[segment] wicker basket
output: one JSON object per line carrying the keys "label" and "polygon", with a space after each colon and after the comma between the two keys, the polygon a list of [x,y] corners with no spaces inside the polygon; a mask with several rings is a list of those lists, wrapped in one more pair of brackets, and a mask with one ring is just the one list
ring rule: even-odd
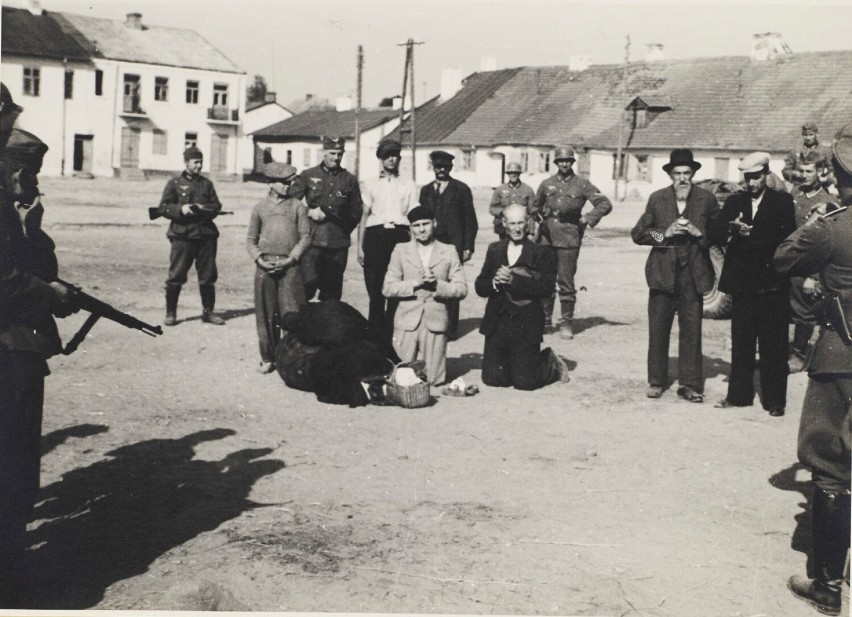
{"label": "wicker basket", "polygon": [[428,382],[423,382],[407,386],[403,386],[397,385],[394,381],[396,370],[404,364],[394,366],[394,370],[386,382],[386,394],[387,398],[391,403],[406,408],[418,408],[427,406],[430,401],[430,386]]}

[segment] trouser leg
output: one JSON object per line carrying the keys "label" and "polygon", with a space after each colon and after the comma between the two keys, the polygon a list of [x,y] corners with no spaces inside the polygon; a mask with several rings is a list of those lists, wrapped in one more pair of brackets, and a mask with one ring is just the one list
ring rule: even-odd
{"label": "trouser leg", "polygon": [[648,305],[649,327],[649,343],[647,360],[648,376],[648,384],[656,386],[665,387],[668,383],[668,364],[670,335],[675,311],[675,300],[673,294],[656,290],[650,290]]}
{"label": "trouser leg", "polygon": [[850,492],[850,468],[852,436],[852,421],[849,416],[852,411],[852,375],[820,375],[809,378],[802,411],[798,435],[798,457],[801,463],[812,471],[815,485],[819,488],[831,492]]}
{"label": "trouser leg", "polygon": [[276,281],[263,270],[258,267],[255,272],[254,291],[256,326],[258,336],[260,357],[263,362],[273,362],[275,357],[275,342],[277,338],[276,315],[277,294]]}
{"label": "trouser leg", "polygon": [[186,283],[187,279],[187,274],[192,264],[196,257],[197,247],[193,242],[180,239],[170,239],[170,262],[166,286],[175,286],[179,287]]}
{"label": "trouser leg", "polygon": [[491,334],[485,337],[482,365],[482,380],[484,384],[497,387],[507,387],[513,385],[509,369],[509,360],[512,350],[506,339],[506,335],[499,323],[497,329]]}
{"label": "trouser leg", "polygon": [[317,271],[318,262],[321,252],[320,247],[310,246],[303,254],[300,261],[299,266],[304,284],[306,300],[310,302],[316,294],[319,286],[317,280],[318,276]]}
{"label": "trouser leg", "polygon": [[371,332],[378,336],[386,336],[392,326],[392,321],[397,302],[393,299],[386,299],[382,293],[383,282],[390,262],[391,255],[396,244],[409,240],[408,227],[401,226],[388,229],[381,226],[366,227],[364,239],[364,278],[369,300],[368,320]]}
{"label": "trouser leg", "polygon": [[757,310],[755,297],[738,295],[733,297],[731,325],[731,339],[732,347],[727,399],[731,404],[744,406],[753,404],[754,394],[754,381],[755,357],[757,337],[757,326],[755,322],[761,317]]}
{"label": "trouser leg", "polygon": [[560,248],[556,249],[557,259],[557,285],[562,313],[561,318],[561,322],[571,324],[573,320],[577,294],[575,286],[575,277],[580,249],[578,246],[574,248]]}
{"label": "trouser leg", "polygon": [[809,342],[813,334],[815,327],[814,325],[805,323],[794,323],[794,334],[790,352],[802,358],[806,357],[808,352]]}
{"label": "trouser leg", "polygon": [[426,372],[431,384],[436,385],[443,384],[446,380],[446,352],[447,342],[445,333],[436,333],[430,331],[422,322],[419,329],[419,334],[420,346],[426,366]]}
{"label": "trouser leg", "polygon": [[703,372],[702,333],[703,297],[696,292],[690,278],[688,286],[684,284],[678,293],[679,360],[679,385],[688,386],[702,394],[704,385]]}
{"label": "trouser leg", "polygon": [[551,362],[550,349],[540,350],[540,344],[525,342],[516,339],[512,347],[512,351],[509,362],[512,384],[516,389],[528,391],[537,389],[554,382],[558,379],[558,372]]}
{"label": "trouser leg", "polygon": [[419,339],[417,331],[409,331],[395,328],[393,336],[393,347],[402,362],[411,362],[416,360],[419,347]]}
{"label": "trouser leg", "polygon": [[216,263],[217,248],[218,242],[217,238],[210,238],[192,242],[197,243],[195,265],[199,286],[212,286],[217,282],[218,276],[218,271]]}
{"label": "trouser leg", "polygon": [[344,274],[348,258],[348,247],[344,248],[322,248],[317,261],[317,281],[320,301],[331,300],[341,300]]}
{"label": "trouser leg", "polygon": [[760,363],[759,367],[760,383],[764,408],[785,407],[788,375],[788,339],[790,316],[789,293],[774,293],[760,296],[759,311],[760,315],[756,322]]}

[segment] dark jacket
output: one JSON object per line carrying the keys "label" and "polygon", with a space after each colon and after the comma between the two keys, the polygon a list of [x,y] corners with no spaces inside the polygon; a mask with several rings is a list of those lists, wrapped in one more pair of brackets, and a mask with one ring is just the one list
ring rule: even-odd
{"label": "dark jacket", "polygon": [[[190,176],[185,171],[167,181],[158,209],[160,214],[171,221],[167,236],[174,239],[195,240],[218,237],[219,233],[213,220],[222,209],[212,181],[201,175]],[[180,209],[187,204],[197,204],[203,207],[197,213],[183,214]]]}
{"label": "dark jacket", "polygon": [[454,245],[461,259],[462,251],[468,250],[473,254],[475,238],[478,230],[478,224],[474,208],[471,190],[466,184],[451,177],[443,193],[437,193],[435,189],[436,185],[434,181],[421,187],[419,203],[432,208],[436,220],[435,239],[441,242]]}
{"label": "dark jacket", "polygon": [[718,209],[717,202],[711,193],[693,185],[687,198],[684,216],[704,234],[697,238],[690,235],[678,235],[667,239],[664,235],[665,231],[678,217],[678,208],[674,187],[670,186],[651,194],[644,212],[630,234],[635,244],[652,246],[645,268],[646,280],[650,289],[674,293],[678,262],[689,268],[697,292],[702,294],[713,288],[714,272],[708,253],[709,243],[706,237],[706,230],[709,219]]}
{"label": "dark jacket", "polygon": [[552,249],[525,239],[520,257],[512,267],[514,273],[511,282],[504,288],[494,289],[493,278],[500,267],[508,264],[508,238],[489,245],[481,272],[475,282],[475,289],[477,294],[488,299],[479,332],[487,337],[494,333],[501,317],[506,316],[515,327],[521,328],[530,342],[540,343],[543,339],[544,321],[544,314],[541,301],[551,295],[555,286],[557,265]]}
{"label": "dark jacket", "polygon": [[341,167],[330,171],[323,162],[317,166],[303,171],[298,177],[303,187],[290,192],[297,199],[302,197],[301,193],[303,189],[305,201],[309,209],[318,208],[326,215],[327,219],[319,223],[310,219],[311,229],[312,245],[327,248],[344,248],[350,246],[352,232],[361,220],[363,205],[359,184],[356,177]]}
{"label": "dark jacket", "polygon": [[[580,247],[585,226],[579,224],[579,220],[582,216],[588,225],[594,228],[604,216],[612,210],[612,202],[590,182],[584,178],[576,175],[572,171],[567,177],[557,173],[541,182],[536,195],[536,210],[545,220],[546,231],[542,237],[544,242],[558,248],[575,248]],[[582,210],[588,200],[594,207],[583,216]]]}
{"label": "dark jacket", "polygon": [[[737,193],[730,196],[708,226],[708,237],[711,243],[717,245],[727,245],[725,260],[718,287],[720,291],[734,295],[740,294],[747,295],[789,289],[789,279],[776,271],[772,263],[773,256],[780,243],[796,229],[795,209],[792,198],[789,194],[766,188],[757,213],[752,212],[751,197],[746,193]],[[753,225],[750,236],[729,235],[728,223],[735,220],[742,213],[742,222]]]}

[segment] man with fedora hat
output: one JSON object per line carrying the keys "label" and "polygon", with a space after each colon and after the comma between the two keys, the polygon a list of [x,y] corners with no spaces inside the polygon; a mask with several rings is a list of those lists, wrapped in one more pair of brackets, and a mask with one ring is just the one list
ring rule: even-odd
{"label": "man with fedora hat", "polygon": [[318,290],[320,301],[331,299],[340,300],[342,296],[343,279],[351,240],[351,233],[359,224],[362,214],[362,200],[358,179],[341,166],[345,145],[344,137],[322,137],[323,159],[318,166],[304,170],[299,176],[303,188],[294,197],[305,198],[311,223],[312,239],[311,247],[304,254],[301,266],[306,288],[306,299],[311,300]]}
{"label": "man with fedora hat", "polygon": [[718,207],[713,194],[692,184],[694,173],[701,167],[689,149],[674,149],[670,155],[670,161],[662,167],[672,180],[672,185],[651,194],[644,212],[631,232],[632,239],[636,244],[652,246],[644,271],[649,289],[648,313],[649,323],[648,374],[648,398],[659,398],[668,384],[669,343],[674,314],[678,314],[679,336],[678,363],[679,379],[678,396],[690,402],[703,403],[702,328],[703,294],[713,288],[714,272],[709,256],[709,244],[705,235],[707,223]]}
{"label": "man with fedora hat", "polygon": [[258,372],[267,373],[274,371],[275,348],[282,335],[281,319],[287,312],[296,312],[306,302],[304,285],[298,263],[310,244],[310,227],[307,208],[302,202],[289,195],[290,188],[296,176],[295,166],[273,162],[264,166],[264,176],[270,187],[266,197],[255,205],[250,216],[247,237],[247,251],[257,266],[254,282],[255,313],[261,360]]}
{"label": "man with fedora hat", "polygon": [[383,283],[394,248],[398,243],[408,242],[410,238],[407,213],[417,206],[418,193],[416,185],[412,180],[399,177],[402,145],[398,141],[388,138],[380,141],[375,153],[382,165],[378,177],[365,181],[363,195],[364,209],[358,231],[358,262],[363,267],[365,285],[369,298],[368,321],[372,337],[377,341],[390,336],[393,322],[393,315],[397,301],[394,297],[386,299],[382,292]]}
{"label": "man with fedora hat", "polygon": [[[607,215],[612,209],[611,201],[587,180],[576,175],[572,169],[576,158],[574,148],[570,146],[559,146],[554,151],[553,159],[558,168],[557,173],[542,182],[537,190],[535,209],[544,219],[545,230],[542,236],[542,242],[552,247],[558,263],[557,285],[562,314],[559,326],[560,336],[564,339],[574,339],[573,320],[577,294],[574,280],[583,235],[587,226],[595,227],[603,216]],[[554,294],[545,304],[545,322],[549,329],[551,323],[555,300]],[[582,210],[588,200],[594,208],[584,214]]]}
{"label": "man with fedora hat", "polygon": [[215,283],[218,277],[216,261],[218,230],[214,222],[222,207],[212,182],[200,174],[203,163],[203,154],[197,147],[189,147],[183,153],[185,171],[167,181],[158,208],[159,214],[171,221],[167,234],[171,245],[169,271],[165,286],[166,304],[165,326],[177,325],[177,307],[182,285],[186,282],[189,269],[195,263],[203,309],[202,321],[214,325],[224,325],[226,321],[213,313],[215,304]]}
{"label": "man with fedora hat", "polygon": [[796,229],[795,207],[791,195],[766,187],[770,156],[764,152],[755,152],[743,158],[738,166],[743,175],[747,191],[732,194],[708,225],[707,234],[712,244],[727,246],[723,268],[719,280],[718,290],[732,296],[731,339],[732,343],[731,364],[727,396],[716,405],[721,408],[752,405],[755,393],[753,378],[756,346],[760,355],[759,371],[763,407],[773,416],[781,416],[785,413],[788,370],[788,336],[790,317],[790,281],[772,268],[772,258],[779,244]]}
{"label": "man with fedora hat", "polygon": [[799,185],[806,179],[799,169],[799,163],[806,159],[815,161],[817,167],[820,184],[826,188],[834,184],[835,180],[831,172],[831,162],[832,153],[830,148],[820,143],[818,136],[818,125],[812,121],[803,122],[801,129],[802,143],[791,150],[785,158],[785,163],[782,173],[783,178],[795,186]]}
{"label": "man with fedora hat", "polygon": [[505,238],[506,233],[502,223],[502,211],[511,204],[519,204],[525,206],[530,214],[535,206],[535,192],[531,187],[520,180],[522,166],[517,162],[508,162],[505,167],[505,172],[508,177],[507,182],[494,189],[489,207],[489,212],[494,218],[493,226],[495,234],[501,239]]}

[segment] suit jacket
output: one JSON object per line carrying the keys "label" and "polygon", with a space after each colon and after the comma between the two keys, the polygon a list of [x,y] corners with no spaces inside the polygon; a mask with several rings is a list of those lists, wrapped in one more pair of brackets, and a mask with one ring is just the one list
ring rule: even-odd
{"label": "suit jacket", "polygon": [[435,237],[439,242],[454,245],[460,257],[463,250],[473,251],[475,239],[478,229],[478,224],[474,208],[471,190],[466,184],[454,178],[450,178],[446,187],[441,195],[435,192],[435,182],[431,182],[421,187],[419,203],[432,208],[436,220]]}
{"label": "suit jacket", "polygon": [[493,279],[500,266],[508,265],[508,238],[489,245],[481,272],[475,282],[475,290],[479,296],[488,298],[484,316],[479,331],[487,337],[494,333],[502,316],[507,316],[515,327],[520,328],[530,341],[539,343],[543,340],[544,320],[544,313],[541,302],[552,294],[555,286],[557,266],[555,257],[551,248],[525,239],[520,257],[512,267],[516,272],[508,285],[495,290]]}
{"label": "suit jacket", "polygon": [[708,253],[709,243],[705,235],[708,221],[718,208],[716,200],[711,193],[693,185],[687,198],[684,216],[703,233],[697,238],[687,234],[665,238],[664,232],[678,217],[678,208],[674,187],[670,186],[651,194],[644,212],[630,233],[635,244],[652,246],[645,268],[646,280],[649,288],[670,293],[674,292],[678,262],[689,268],[697,292],[702,294],[712,289],[714,282],[714,271]]}
{"label": "suit jacket", "polygon": [[400,299],[394,318],[394,328],[407,331],[415,331],[423,319],[429,331],[437,333],[445,333],[448,323],[446,300],[453,298],[461,299],[467,295],[467,286],[463,269],[460,260],[454,247],[437,241],[434,242],[429,266],[437,281],[437,287],[435,291],[420,289],[414,290],[414,284],[424,270],[417,246],[417,241],[397,244],[393,250],[383,286],[383,296]]}
{"label": "suit jacket", "polygon": [[[792,196],[767,187],[756,213],[752,212],[751,197],[746,193],[736,193],[728,197],[723,207],[708,224],[708,236],[711,244],[728,245],[718,288],[722,292],[730,294],[750,294],[789,289],[789,279],[776,271],[772,264],[773,256],[780,243],[796,229],[795,209]],[[754,226],[749,237],[734,235],[729,238],[728,223],[736,219],[741,214],[742,221]]]}

